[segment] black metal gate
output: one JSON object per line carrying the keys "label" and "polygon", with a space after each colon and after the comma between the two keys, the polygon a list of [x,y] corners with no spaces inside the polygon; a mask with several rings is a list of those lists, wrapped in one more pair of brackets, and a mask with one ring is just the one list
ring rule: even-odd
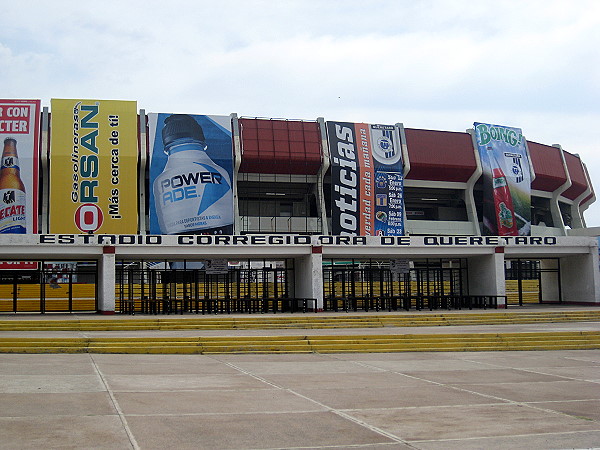
{"label": "black metal gate", "polygon": [[505,260],[505,274],[506,284],[507,306],[523,306],[529,304],[551,304],[562,303],[562,290],[560,272],[560,258],[548,258],[540,260],[518,259]]}
{"label": "black metal gate", "polygon": [[413,307],[420,309],[427,307],[434,309],[456,305],[456,301],[467,291],[466,280],[466,264],[464,260],[412,260],[403,271],[393,270],[389,260],[354,260],[348,261],[326,260],[323,265],[324,283],[324,309],[337,311],[341,310],[396,310],[400,308],[409,309]]}
{"label": "black metal gate", "polygon": [[117,265],[116,308],[119,312],[170,313],[176,312],[217,313],[282,311],[293,291],[293,260],[271,261],[262,261],[248,260],[229,264],[223,273],[211,273],[200,262],[186,262],[174,264],[168,262],[122,261]]}

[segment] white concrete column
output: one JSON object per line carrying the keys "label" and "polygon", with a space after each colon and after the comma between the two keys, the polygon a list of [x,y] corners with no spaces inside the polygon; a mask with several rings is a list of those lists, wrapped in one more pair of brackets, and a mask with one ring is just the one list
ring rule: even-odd
{"label": "white concrete column", "polygon": [[146,114],[144,109],[140,109],[138,117],[139,137],[139,142],[140,150],[138,154],[138,186],[139,198],[138,209],[139,213],[138,226],[139,234],[147,234],[149,231],[149,217],[146,213],[146,198],[150,197],[146,189],[146,183],[147,155],[148,150],[146,145],[147,131],[147,126],[148,126]]}
{"label": "white concrete column", "polygon": [[106,314],[113,314],[115,311],[115,294],[116,272],[116,260],[114,251],[114,247],[105,247],[104,252],[101,258],[98,262],[99,266],[98,271],[99,278],[98,283],[98,312]]}
{"label": "white concrete column", "polygon": [[323,281],[322,258],[321,247],[313,247],[313,253],[295,259],[295,296],[301,298],[314,298],[318,301],[316,306],[318,310],[323,310]]}
{"label": "white concrete column", "polygon": [[592,246],[588,254],[569,256],[561,258],[560,266],[563,297],[563,301],[567,303],[588,304],[596,304],[600,303],[600,274],[598,266],[599,262],[597,246]]}
{"label": "white concrete column", "polygon": [[[504,264],[504,253],[499,252],[487,255],[472,257],[468,258],[468,265],[469,295],[498,295],[502,296],[506,295]],[[499,299],[498,308],[505,308],[506,305],[503,299]]]}
{"label": "white concrete column", "polygon": [[240,234],[243,229],[243,224],[239,212],[238,182],[242,156],[240,131],[239,120],[236,113],[230,114],[232,126],[232,142],[233,146],[234,162],[232,186],[234,202],[234,234]]}
{"label": "white concrete column", "polygon": [[568,189],[572,184],[563,150],[559,143],[552,146],[559,149],[564,171],[566,178],[565,183],[555,190],[552,194],[550,205],[553,223],[553,227],[560,228],[563,236],[567,235],[565,226],[559,204],[559,199],[562,193]]}
{"label": "white concrete column", "polygon": [[329,224],[327,220],[327,212],[325,203],[324,184],[324,178],[330,166],[330,153],[329,144],[326,131],[326,123],[323,117],[319,117],[317,120],[321,135],[321,144],[323,155],[321,166],[317,175],[316,193],[317,211],[321,220],[321,234],[325,235],[329,234]]}
{"label": "white concrete column", "polygon": [[472,226],[473,234],[477,236],[481,235],[481,232],[475,199],[474,198],[474,189],[475,185],[483,173],[482,165],[479,153],[477,141],[475,134],[474,129],[468,129],[467,132],[471,136],[475,161],[476,161],[476,168],[467,182],[467,186],[465,190],[465,203],[468,219]]}

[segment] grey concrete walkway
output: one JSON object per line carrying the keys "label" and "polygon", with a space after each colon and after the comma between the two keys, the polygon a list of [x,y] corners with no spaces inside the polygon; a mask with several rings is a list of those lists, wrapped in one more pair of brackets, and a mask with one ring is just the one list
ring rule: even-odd
{"label": "grey concrete walkway", "polygon": [[[600,448],[600,350],[578,351],[354,354],[320,355],[156,355],[50,354],[46,355],[0,354],[0,449],[25,449],[29,448],[182,449],[368,448],[471,449],[508,448]],[[322,334],[394,334],[600,330],[600,322],[535,323],[537,324],[339,329],[136,331],[38,332],[0,332],[0,337],[137,336],[226,336]],[[107,319],[104,315],[0,315],[3,319]],[[117,316],[114,320],[128,320],[146,316]]]}
{"label": "grey concrete walkway", "polygon": [[0,449],[52,448],[159,449],[207,449],[348,448],[488,449],[493,448],[591,448],[600,446],[600,350],[581,351],[365,354],[333,355],[104,355],[100,354],[48,355],[0,354]]}

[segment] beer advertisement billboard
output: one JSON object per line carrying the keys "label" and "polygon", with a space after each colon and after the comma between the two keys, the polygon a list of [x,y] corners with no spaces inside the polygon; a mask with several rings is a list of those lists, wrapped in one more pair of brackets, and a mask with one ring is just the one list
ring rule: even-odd
{"label": "beer advertisement billboard", "polygon": [[36,233],[38,229],[38,182],[39,178],[38,174],[40,117],[40,100],[0,100],[0,137],[3,147],[0,171],[0,233]]}
{"label": "beer advertisement billboard", "polygon": [[522,129],[474,122],[476,141],[483,171],[483,225],[482,234],[500,236],[527,236],[531,234],[531,179],[530,168],[525,139],[522,134]]}
{"label": "beer advertisement billboard", "polygon": [[137,107],[135,101],[85,100],[78,99],[51,99],[50,191],[50,210],[49,223],[50,233],[113,233],[117,234],[137,233],[138,214],[137,161],[138,152],[137,133]]}
{"label": "beer advertisement billboard", "polygon": [[360,123],[326,122],[331,157],[332,203],[332,234],[337,235],[361,235],[398,236],[404,234],[403,167],[399,134],[394,125],[378,125]]}
{"label": "beer advertisement billboard", "polygon": [[232,182],[233,178],[233,157],[231,121],[229,116],[218,116],[154,113],[148,115],[150,150],[149,188],[150,195],[149,204],[150,234],[233,234],[234,210]]}

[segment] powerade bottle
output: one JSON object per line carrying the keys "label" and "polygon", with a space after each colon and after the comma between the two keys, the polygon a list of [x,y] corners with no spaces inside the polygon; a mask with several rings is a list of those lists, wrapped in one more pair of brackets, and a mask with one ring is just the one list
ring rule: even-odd
{"label": "powerade bottle", "polygon": [[165,119],[162,135],[164,150],[168,157],[164,170],[154,181],[153,191],[158,222],[162,234],[233,234],[233,196],[230,177],[227,171],[215,163],[206,153],[207,147],[203,130],[192,116],[181,114],[173,114]]}

